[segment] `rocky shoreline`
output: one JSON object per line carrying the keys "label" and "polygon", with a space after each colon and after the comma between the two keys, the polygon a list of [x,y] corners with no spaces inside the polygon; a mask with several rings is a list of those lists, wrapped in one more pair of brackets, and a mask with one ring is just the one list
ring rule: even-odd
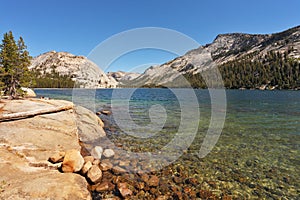
{"label": "rocky shoreline", "polygon": [[[38,115],[24,118],[2,121],[0,123],[0,180],[1,184],[0,195],[0,199],[91,199],[90,193],[87,189],[88,185],[84,178],[77,174],[71,173],[66,174],[57,171],[58,166],[47,161],[50,156],[58,152],[73,149],[80,151],[81,147],[78,142],[78,130],[76,126],[74,108],[58,112]],[[24,112],[28,112],[40,109],[53,108],[60,106],[72,105],[71,102],[56,100],[42,100],[36,99],[14,100],[2,100],[0,104],[0,115]]]}
{"label": "rocky shoreline", "polygon": [[[141,163],[140,171],[132,174],[128,167],[138,166],[138,161],[133,158],[129,158],[115,150],[110,148],[104,129],[104,123],[97,115],[82,107],[74,106],[71,102],[60,100],[28,99],[18,100],[1,100],[0,106],[0,116],[24,112],[31,112],[35,110],[46,110],[57,107],[71,107],[71,109],[42,114],[16,119],[0,121],[0,150],[1,154],[0,163],[0,199],[123,199],[173,199],[174,195],[182,199],[177,190],[173,192],[166,184],[147,163]],[[101,114],[109,115],[110,113],[102,110]],[[93,144],[103,144],[103,146],[97,146]],[[123,146],[119,143],[118,148]],[[164,190],[158,189],[163,186]],[[144,171],[152,171],[147,173]]]}
{"label": "rocky shoreline", "polygon": [[[238,137],[232,139],[231,129],[225,129],[222,138],[209,156],[203,159],[199,159],[194,152],[199,149],[198,142],[191,146],[178,160],[160,169],[155,165],[162,164],[148,162],[142,159],[130,156],[132,152],[151,152],[151,148],[145,148],[130,138],[116,138],[118,133],[115,127],[108,123],[111,112],[103,111],[97,113],[101,118],[92,112],[82,107],[74,106],[71,102],[58,100],[28,99],[24,100],[2,100],[0,104],[0,115],[49,108],[54,108],[59,106],[68,107],[72,105],[70,109],[18,119],[7,121],[0,121],[0,199],[105,199],[109,200],[128,199],[224,199],[259,199],[296,198],[299,191],[296,169],[293,163],[289,166],[276,166],[277,158],[284,163],[290,163],[285,160],[291,158],[297,162],[298,151],[296,147],[283,155],[275,157],[273,162],[268,150],[282,152],[284,147],[279,146],[277,141],[283,141],[288,144],[298,139],[296,135],[282,138],[269,135],[263,135],[257,139],[259,133],[250,137],[247,131],[242,131]],[[261,145],[262,138],[274,141],[266,146]],[[245,147],[251,143],[251,150]],[[167,139],[161,136],[161,140]]]}

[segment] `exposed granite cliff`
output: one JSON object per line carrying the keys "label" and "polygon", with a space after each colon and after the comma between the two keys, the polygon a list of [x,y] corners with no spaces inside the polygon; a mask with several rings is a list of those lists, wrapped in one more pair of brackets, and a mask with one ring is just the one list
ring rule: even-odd
{"label": "exposed granite cliff", "polygon": [[41,75],[53,73],[57,73],[60,75],[66,75],[73,78],[72,79],[76,82],[77,86],[79,85],[84,88],[112,88],[116,87],[117,83],[115,79],[107,77],[107,75],[94,63],[89,60],[83,56],[76,56],[72,54],[65,52],[58,52],[52,51],[40,55],[36,57],[32,60],[31,65],[28,69],[39,71]]}

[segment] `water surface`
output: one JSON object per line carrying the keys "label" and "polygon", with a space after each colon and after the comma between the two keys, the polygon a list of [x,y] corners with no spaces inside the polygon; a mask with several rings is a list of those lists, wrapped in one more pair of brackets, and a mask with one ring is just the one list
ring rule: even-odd
{"label": "water surface", "polygon": [[[299,199],[300,187],[300,91],[286,91],[226,90],[227,102],[227,111],[225,125],[218,142],[211,153],[203,159],[199,159],[197,155],[208,127],[211,114],[211,105],[208,90],[195,90],[198,99],[200,112],[200,120],[195,121],[189,117],[190,123],[199,123],[199,129],[194,141],[181,157],[165,169],[173,172],[169,174],[163,170],[159,172],[169,184],[184,188],[189,187],[194,191],[205,190],[210,191],[217,197],[231,196],[235,199]],[[128,151],[137,152],[154,152],[162,148],[176,136],[181,119],[181,111],[178,100],[174,94],[168,89],[137,89],[130,98],[130,115],[134,123],[142,127],[150,123],[149,110],[153,105],[161,105],[166,110],[167,119],[162,129],[156,134],[149,138],[136,138],[123,132],[115,121],[113,114],[109,116],[101,116],[106,122],[106,129],[109,139],[115,143],[122,143],[122,148]],[[96,91],[95,100],[96,110],[110,109],[113,89],[100,89]],[[72,90],[67,89],[63,90],[40,89],[35,91],[37,95],[60,99],[72,100]],[[185,182],[172,182],[175,176],[197,179],[197,184],[193,185]],[[145,130],[139,128],[139,134],[147,134]],[[126,110],[121,102],[118,108]],[[126,92],[127,89],[118,89]]]}

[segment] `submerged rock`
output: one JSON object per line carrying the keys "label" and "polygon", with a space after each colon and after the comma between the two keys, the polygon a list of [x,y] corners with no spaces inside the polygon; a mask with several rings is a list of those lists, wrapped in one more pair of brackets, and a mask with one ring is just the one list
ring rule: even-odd
{"label": "submerged rock", "polygon": [[96,159],[101,159],[103,152],[103,148],[101,146],[97,146],[93,148],[91,152],[91,155]]}
{"label": "submerged rock", "polygon": [[111,162],[109,161],[102,161],[100,164],[100,169],[103,171],[107,171],[111,169],[112,169],[113,166]]}
{"label": "submerged rock", "polygon": [[107,110],[101,110],[100,113],[104,115],[111,115],[111,111]]}
{"label": "submerged rock", "polygon": [[96,187],[95,191],[96,190],[98,192],[110,191],[114,190],[115,186],[115,185],[110,182],[104,182],[100,184]]}
{"label": "submerged rock", "polygon": [[126,170],[125,169],[118,166],[114,166],[112,169],[113,173],[116,174],[121,174],[126,173]]}
{"label": "submerged rock", "polygon": [[103,153],[103,155],[107,158],[113,157],[115,154],[115,152],[111,149],[105,149]]}
{"label": "submerged rock", "polygon": [[153,177],[152,175],[148,181],[148,185],[151,186],[157,187],[159,184],[159,178],[157,176],[153,175]]}
{"label": "submerged rock", "polygon": [[129,189],[127,183],[119,183],[118,185],[118,189],[123,198],[127,198],[127,197],[132,195],[133,194],[132,190]]}

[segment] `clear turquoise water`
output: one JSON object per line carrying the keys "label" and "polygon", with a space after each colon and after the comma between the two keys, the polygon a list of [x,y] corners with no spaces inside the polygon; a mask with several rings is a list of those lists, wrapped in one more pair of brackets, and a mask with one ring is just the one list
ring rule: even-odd
{"label": "clear turquoise water", "polygon": [[[300,91],[287,91],[227,90],[227,111],[225,125],[217,144],[209,155],[202,159],[198,158],[196,154],[200,147],[208,127],[210,116],[210,98],[207,90],[194,90],[198,97],[201,116],[199,122],[199,128],[196,138],[186,152],[175,162],[166,168],[173,171],[173,175],[161,172],[166,180],[171,180],[175,173],[184,169],[184,177],[195,177],[198,181],[198,185],[189,186],[194,190],[209,190],[218,197],[229,195],[235,199],[300,199],[300,116]],[[122,132],[115,123],[113,114],[109,116],[102,116],[107,123],[106,129],[109,139],[116,143],[122,143],[124,149],[138,152],[158,150],[169,142],[177,131],[181,115],[178,101],[173,93],[167,89],[137,89],[130,100],[130,114],[134,122],[139,125],[144,126],[150,122],[148,109],[153,105],[161,104],[167,110],[167,120],[163,129],[153,137],[144,139],[132,137]],[[96,91],[96,110],[109,109],[111,105],[111,99],[112,89],[101,89]],[[38,95],[52,98],[72,100],[72,90],[52,90],[35,90]],[[182,187],[186,186],[179,183],[170,183]],[[123,109],[121,104],[119,109]],[[142,135],[144,130],[140,130]]]}

